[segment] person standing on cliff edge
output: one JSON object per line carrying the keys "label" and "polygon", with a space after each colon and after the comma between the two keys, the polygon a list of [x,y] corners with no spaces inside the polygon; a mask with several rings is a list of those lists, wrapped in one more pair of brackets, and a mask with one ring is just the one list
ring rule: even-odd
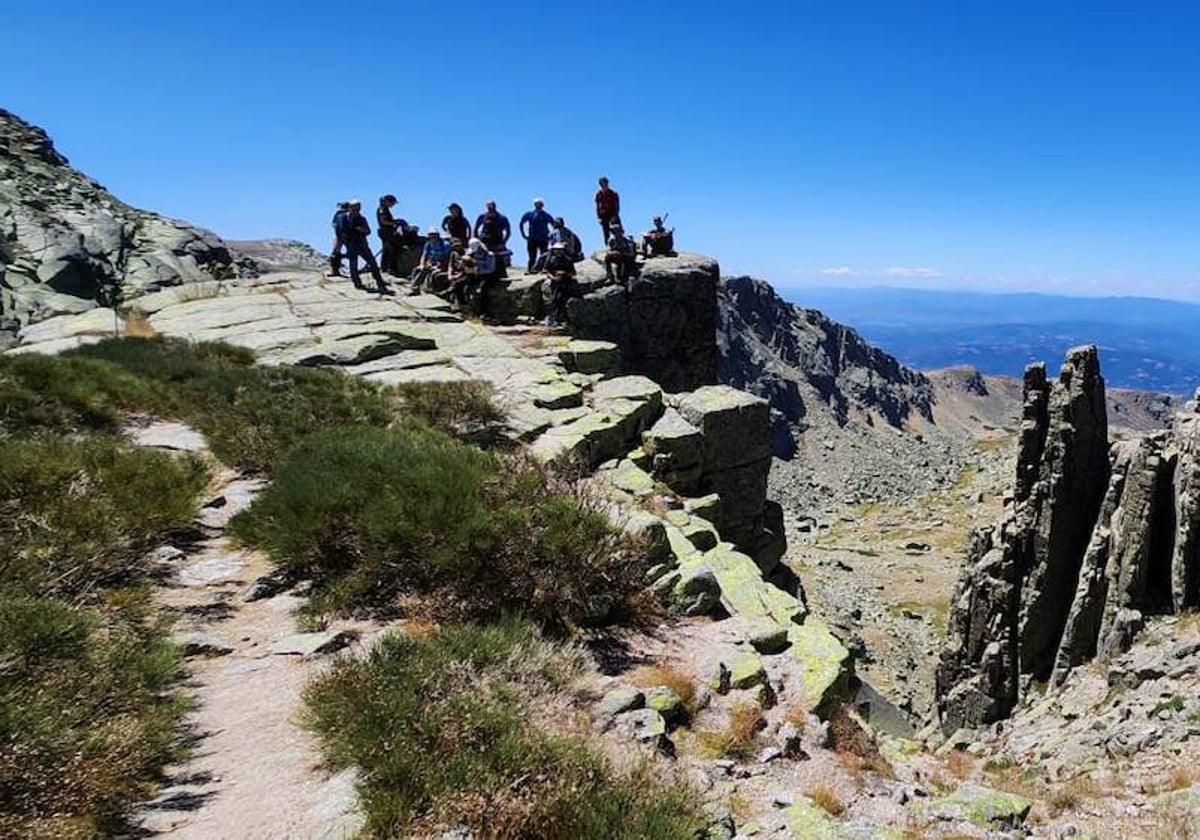
{"label": "person standing on cliff edge", "polygon": [[601,226],[603,235],[603,242],[607,244],[610,238],[613,222],[620,223],[620,201],[619,194],[609,186],[609,181],[607,177],[600,177],[598,182],[600,188],[595,195],[595,200],[597,216]]}
{"label": "person standing on cliff edge", "polygon": [[533,272],[540,256],[544,256],[548,252],[551,227],[553,223],[553,217],[544,210],[544,201],[540,198],[535,198],[533,204],[533,210],[526,212],[519,221],[519,228],[522,235],[527,241],[527,249],[528,257],[527,272]]}

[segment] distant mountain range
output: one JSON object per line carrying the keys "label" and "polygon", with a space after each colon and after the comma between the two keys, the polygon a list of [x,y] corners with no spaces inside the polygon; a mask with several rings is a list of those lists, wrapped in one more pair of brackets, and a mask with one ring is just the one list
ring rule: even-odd
{"label": "distant mountain range", "polygon": [[1013,294],[928,290],[891,287],[851,288],[780,288],[781,296],[796,305],[819,310],[833,319],[854,326],[866,339],[892,353],[904,364],[924,371],[967,363],[987,374],[1019,376],[1027,362],[1044,360],[1054,366],[1070,346],[1095,342],[1099,346],[1106,380],[1110,386],[1190,395],[1200,383],[1200,304],[1141,297],[1086,298],[1031,293]]}

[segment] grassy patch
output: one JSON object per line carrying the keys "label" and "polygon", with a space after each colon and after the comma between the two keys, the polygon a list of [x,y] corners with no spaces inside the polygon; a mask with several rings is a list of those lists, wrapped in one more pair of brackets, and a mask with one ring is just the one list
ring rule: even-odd
{"label": "grassy patch", "polygon": [[[183,704],[168,690],[179,677],[179,658],[151,607],[143,584],[145,554],[168,531],[189,521],[207,476],[198,462],[129,448],[112,437],[77,438],[37,435],[0,441],[0,836],[39,838],[88,838],[114,831],[128,806],[148,793],[157,770],[177,753],[176,735]],[[81,403],[66,398],[57,404],[70,410]],[[52,414],[51,429],[67,415]]]}
{"label": "grassy patch", "polygon": [[765,727],[766,723],[761,707],[757,703],[737,702],[730,709],[728,721],[724,729],[714,732],[698,732],[697,737],[706,755],[713,757],[725,757],[748,761],[755,756],[758,744],[758,733]]}
{"label": "grassy patch", "polygon": [[813,803],[817,807],[834,817],[842,815],[846,809],[844,802],[826,785],[817,785],[807,790],[805,794]]}
{"label": "grassy patch", "polygon": [[422,426],[410,424],[387,430],[355,428],[319,435],[297,448],[277,472],[273,483],[232,526],[234,535],[269,552],[276,563],[291,574],[315,581],[313,607],[316,612],[341,612],[392,606],[401,595],[419,595],[442,616],[491,617],[514,610],[554,630],[599,622],[633,608],[642,590],[644,558],[586,498],[558,485],[548,473],[527,460],[484,452]]}
{"label": "grassy patch", "polygon": [[680,787],[655,781],[644,768],[625,776],[577,738],[554,734],[528,714],[569,682],[578,661],[571,649],[542,642],[530,626],[509,620],[490,626],[462,625],[423,639],[391,634],[380,641],[365,660],[343,660],[310,687],[306,696],[309,723],[322,740],[327,755],[336,765],[356,765],[364,772],[360,793],[368,819],[367,833],[376,837],[416,836],[442,827],[465,826],[475,835],[501,840],[532,837],[560,840],[690,839],[702,824],[691,796]]}
{"label": "grassy patch", "polygon": [[428,382],[401,384],[393,387],[404,413],[419,418],[431,426],[457,438],[475,440],[485,435],[501,421],[503,416],[492,401],[492,385],[482,382]]}

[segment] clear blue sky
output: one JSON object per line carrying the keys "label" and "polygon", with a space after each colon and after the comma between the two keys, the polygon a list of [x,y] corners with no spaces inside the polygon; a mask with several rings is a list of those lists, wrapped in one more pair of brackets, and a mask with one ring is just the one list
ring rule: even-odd
{"label": "clear blue sky", "polygon": [[726,272],[749,272],[784,285],[895,284],[1200,297],[1200,4],[1193,2],[861,2],[355,3],[162,2],[5,2],[0,9],[0,104],[47,128],[71,161],[132,203],[200,223],[229,238],[294,237],[324,247],[334,201],[396,192],[403,216],[424,226],[439,220],[448,201],[459,200],[472,216],[491,195],[514,220],[538,194],[593,246],[599,243],[590,202],[597,175],[608,174],[622,196],[628,226],[641,230],[653,213],[669,210],[682,247],[718,255]]}

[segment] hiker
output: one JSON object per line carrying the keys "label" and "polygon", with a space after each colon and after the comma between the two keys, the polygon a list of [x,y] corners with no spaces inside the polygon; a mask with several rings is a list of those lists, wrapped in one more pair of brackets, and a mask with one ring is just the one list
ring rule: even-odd
{"label": "hiker", "polygon": [[621,226],[618,222],[613,224],[611,228],[612,232],[604,258],[606,277],[610,281],[614,279],[614,266],[616,273],[616,279],[627,285],[630,278],[636,268],[636,246],[632,239],[625,235]]}
{"label": "hiker", "polygon": [[527,271],[532,273],[540,257],[548,253],[550,232],[553,220],[549,213],[544,210],[544,200],[536,197],[533,202],[533,210],[526,212],[519,221],[519,228],[522,235],[527,240],[527,252],[528,256]]}
{"label": "hiker", "polygon": [[601,177],[598,182],[600,188],[595,195],[595,201],[597,216],[601,226],[604,244],[609,241],[613,224],[620,224],[620,203],[619,194],[610,188],[608,177]]}
{"label": "hiker", "polygon": [[644,255],[648,258],[660,256],[676,256],[674,245],[673,229],[666,229],[664,217],[655,216],[652,221],[653,228],[642,235],[642,248]]}
{"label": "hiker", "polygon": [[410,294],[414,295],[420,292],[422,285],[427,284],[432,290],[434,283],[435,277],[446,270],[451,251],[451,246],[441,238],[437,230],[433,228],[429,228],[426,234],[426,240],[421,252],[419,263],[413,270],[411,277],[412,283]]}
{"label": "hiker", "polygon": [[349,202],[344,201],[338,203],[331,222],[334,233],[333,245],[330,255],[330,265],[331,271],[329,276],[342,278],[341,269],[344,244],[340,232],[344,224],[344,218],[349,212]]}
{"label": "hiker", "polygon": [[368,222],[361,214],[361,201],[354,200],[349,203],[348,213],[343,218],[339,235],[346,248],[346,253],[349,263],[350,278],[355,288],[364,289],[359,273],[358,259],[362,258],[376,284],[376,290],[381,294],[390,294],[391,290],[384,282],[368,241],[371,230]]}
{"label": "hiker", "polygon": [[463,208],[457,203],[451,203],[448,207],[448,214],[443,218],[441,228],[451,240],[458,239],[463,243],[467,242],[471,237],[471,226],[464,214]]}
{"label": "hiker", "polygon": [[399,252],[403,230],[399,225],[392,213],[392,209],[399,201],[394,195],[387,194],[380,198],[376,213],[377,223],[377,234],[381,240],[382,248],[380,260],[381,268],[393,276],[397,276],[399,263]]}
{"label": "hiker", "polygon": [[495,200],[489,200],[486,204],[485,212],[478,216],[473,229],[474,237],[479,240],[490,250],[494,252],[505,250],[507,242],[511,234],[510,224],[507,218],[497,210]]}
{"label": "hiker", "polygon": [[551,245],[545,261],[545,268],[550,280],[550,292],[549,313],[545,322],[547,326],[558,327],[566,321],[566,304],[574,290],[575,270],[575,262],[565,242],[557,242]]}
{"label": "hiker", "polygon": [[568,253],[572,258],[573,262],[580,262],[584,258],[582,242],[574,232],[566,226],[563,217],[556,217],[553,222],[553,229],[550,234],[550,245],[560,242],[564,244]]}
{"label": "hiker", "polygon": [[480,304],[480,316],[487,317],[487,293],[497,274],[497,258],[479,238],[472,238],[468,244],[466,253],[461,260],[462,274],[450,288],[451,297],[462,310],[466,308],[468,295],[478,288]]}

